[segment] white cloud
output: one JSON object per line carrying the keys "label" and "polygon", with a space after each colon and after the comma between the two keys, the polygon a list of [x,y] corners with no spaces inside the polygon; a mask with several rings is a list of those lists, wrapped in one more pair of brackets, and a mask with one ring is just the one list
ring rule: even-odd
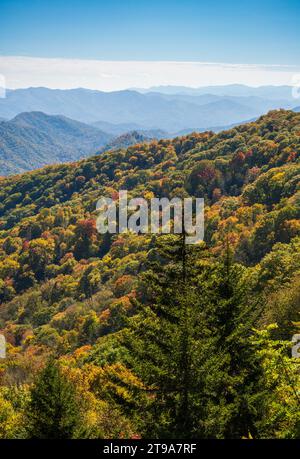
{"label": "white cloud", "polygon": [[235,64],[230,64],[195,62],[147,61],[111,61],[68,59],[57,59],[10,56],[0,56],[0,73],[5,79],[8,88],[23,88],[31,86],[42,86],[65,89],[81,87],[106,91],[119,90],[134,87],[148,87],[158,85],[181,85],[195,87],[210,85],[219,85],[237,83],[250,85],[250,86],[291,84],[293,77],[300,72],[300,67],[294,66]]}

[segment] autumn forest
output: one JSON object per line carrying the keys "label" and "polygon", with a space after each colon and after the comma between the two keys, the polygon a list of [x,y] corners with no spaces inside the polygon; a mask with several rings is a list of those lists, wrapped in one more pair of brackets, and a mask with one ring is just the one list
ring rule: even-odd
{"label": "autumn forest", "polygon": [[[291,355],[292,336],[300,331],[300,113],[286,110],[273,110],[256,120],[216,133],[209,131],[166,139],[152,140],[123,148],[116,148],[74,163],[53,165],[0,180],[0,331],[7,340],[7,357],[0,360],[0,438],[136,438],[291,439],[300,437],[300,360]],[[102,196],[116,197],[119,190],[128,190],[129,197],[205,197],[205,237],[203,243],[185,245],[185,234],[98,234],[96,227],[96,201]]]}

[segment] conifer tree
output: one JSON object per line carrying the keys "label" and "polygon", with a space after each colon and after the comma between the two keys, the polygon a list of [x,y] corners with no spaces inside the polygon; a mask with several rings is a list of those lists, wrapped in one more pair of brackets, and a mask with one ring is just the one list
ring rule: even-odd
{"label": "conifer tree", "polygon": [[203,307],[200,292],[195,289],[193,278],[196,274],[196,260],[202,247],[188,247],[185,243],[185,236],[170,236],[161,237],[157,247],[149,255],[151,268],[144,276],[145,290],[145,299],[137,304],[138,314],[132,318],[126,344],[132,357],[131,364],[144,383],[149,402],[146,415],[143,410],[144,432],[146,436],[162,438],[195,438],[199,433],[200,419],[205,417],[205,404],[202,399],[206,375],[211,369],[212,360],[206,358],[209,353],[210,337],[203,318]]}
{"label": "conifer tree", "polygon": [[265,394],[264,388],[260,386],[261,376],[261,360],[251,341],[254,326],[260,309],[258,300],[250,296],[244,268],[232,263],[229,248],[223,260],[208,264],[202,247],[185,245],[184,235],[179,238],[175,236],[162,237],[157,243],[157,249],[150,254],[151,268],[144,276],[147,285],[145,297],[137,306],[138,314],[131,321],[127,344],[131,352],[133,369],[145,384],[145,390],[149,395],[149,405],[148,416],[143,412],[146,436],[182,438],[239,438],[258,435],[256,427],[260,414],[259,405]]}
{"label": "conifer tree", "polygon": [[260,384],[262,372],[262,365],[261,358],[251,340],[261,309],[261,298],[256,298],[247,281],[247,270],[239,265],[232,263],[230,251],[227,243],[226,255],[223,260],[217,264],[207,280],[207,286],[205,290],[208,327],[214,336],[215,354],[218,358],[218,364],[208,386],[211,391],[209,396],[208,421],[206,427],[206,435],[221,438],[241,438],[250,436],[254,439],[258,435],[256,424],[260,415],[259,407],[265,395],[265,389]]}
{"label": "conifer tree", "polygon": [[47,439],[64,439],[73,438],[79,423],[80,416],[79,409],[79,405],[75,390],[73,386],[63,374],[59,365],[54,359],[50,359],[45,368],[43,369],[31,391],[31,399],[28,408],[27,416],[28,418],[28,434],[30,438]]}

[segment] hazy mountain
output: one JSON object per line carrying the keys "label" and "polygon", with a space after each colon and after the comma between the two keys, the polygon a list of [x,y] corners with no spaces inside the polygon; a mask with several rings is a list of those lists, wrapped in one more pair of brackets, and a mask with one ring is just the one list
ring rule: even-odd
{"label": "hazy mountain", "polygon": [[169,137],[168,133],[160,130],[152,130],[138,131],[134,130],[136,131],[132,131],[122,134],[121,136],[117,137],[107,144],[102,150],[108,150],[120,148],[125,148],[135,144],[148,142],[154,139],[158,139],[165,138]]}
{"label": "hazy mountain", "polygon": [[99,121],[91,123],[91,125],[96,127],[104,131],[113,135],[119,136],[128,132],[136,130],[141,130],[142,126],[135,123],[123,123],[115,124],[104,121]]}
{"label": "hazy mountain", "polygon": [[67,118],[62,116],[50,116],[40,112],[31,112],[18,115],[13,119],[9,121],[0,122],[0,175],[5,175],[29,170],[49,164],[76,160],[90,155],[110,141],[112,136],[94,127]]}
{"label": "hazy mountain", "polygon": [[299,107],[295,107],[293,110],[293,111],[298,112],[300,112],[300,105]]}
{"label": "hazy mountain", "polygon": [[182,136],[191,134],[193,132],[200,132],[211,131],[215,133],[218,133],[222,131],[232,129],[237,126],[256,121],[257,118],[251,118],[253,119],[246,120],[242,122],[238,123],[233,123],[228,125],[216,126],[212,126],[206,129],[202,128],[196,129],[189,128],[191,129],[184,129],[179,131],[174,134],[177,136]]}
{"label": "hazy mountain", "polygon": [[[179,100],[184,101],[202,106],[209,103],[218,102],[222,102],[226,101],[232,102],[246,106],[252,109],[264,112],[276,108],[292,108],[294,102],[291,102],[285,99],[269,99],[257,96],[219,96],[211,94],[195,95],[177,95],[160,95],[167,100]],[[149,94],[155,94],[154,92]]]}
{"label": "hazy mountain", "polygon": [[147,130],[139,130],[138,133],[142,134],[148,137],[148,138],[157,139],[169,138],[171,134],[166,131],[159,129],[149,129]]}
{"label": "hazy mountain", "polygon": [[244,97],[255,96],[270,99],[284,99],[292,101],[293,99],[291,86],[268,86],[252,87],[240,84],[233,84],[229,85],[205,86],[197,88],[194,88],[182,86],[155,86],[147,89],[143,88],[135,88],[135,90],[142,93],[157,92],[169,95],[191,95],[191,96],[208,94],[222,96],[233,96]]}
{"label": "hazy mountain", "polygon": [[161,129],[172,133],[184,129],[205,129],[211,126],[226,125],[237,123],[259,116],[267,110],[277,108],[291,108],[290,99],[282,97],[290,95],[288,87],[273,87],[251,88],[238,85],[200,88],[196,90],[187,87],[189,94],[165,94],[151,91],[143,94],[139,92],[130,90],[111,92],[92,91],[87,89],[55,90],[44,88],[33,88],[13,90],[8,90],[6,99],[0,99],[0,117],[10,118],[23,111],[40,111],[54,115],[58,114],[87,123],[96,123],[97,127],[116,135],[132,130],[151,129]]}

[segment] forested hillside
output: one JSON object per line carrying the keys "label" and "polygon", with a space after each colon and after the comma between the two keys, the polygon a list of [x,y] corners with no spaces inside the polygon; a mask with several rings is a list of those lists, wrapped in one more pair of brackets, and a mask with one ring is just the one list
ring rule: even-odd
{"label": "forested hillside", "polygon": [[121,148],[125,148],[136,144],[145,143],[155,139],[158,139],[172,137],[165,132],[158,130],[153,130],[147,131],[149,130],[141,131],[134,130],[125,133],[115,138],[104,147],[103,150],[108,150]]}
{"label": "forested hillside", "polygon": [[112,140],[113,136],[96,128],[62,116],[50,116],[41,112],[29,112],[20,114],[10,121],[0,121],[0,175],[5,175],[14,174],[42,167],[48,164],[78,160],[92,154],[99,149]]}
{"label": "forested hillside", "polygon": [[[282,110],[270,112],[256,121],[217,134],[206,132],[130,146],[71,164],[49,166],[37,171],[0,180],[0,329],[8,341],[8,357],[0,365],[0,437],[172,438],[297,438],[300,434],[299,383],[299,359],[291,359],[290,339],[299,329],[300,287],[300,113]],[[121,189],[127,189],[130,196],[157,197],[193,196],[205,198],[205,243],[186,247],[180,235],[161,236],[128,234],[101,235],[96,232],[96,202],[102,195],[114,198]],[[58,423],[50,415],[63,398]],[[41,405],[46,413],[41,419]]]}

